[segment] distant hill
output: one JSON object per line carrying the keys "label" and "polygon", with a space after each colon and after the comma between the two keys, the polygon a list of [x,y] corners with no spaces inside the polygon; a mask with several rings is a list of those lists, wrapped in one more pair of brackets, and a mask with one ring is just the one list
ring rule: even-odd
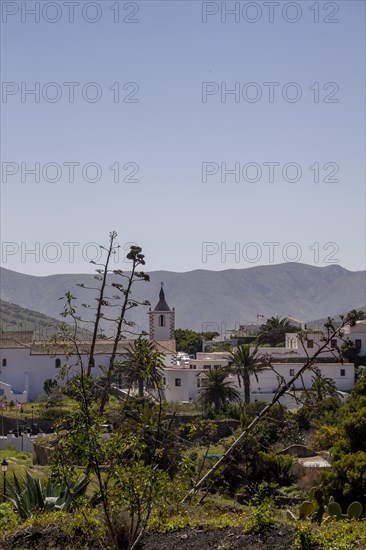
{"label": "distant hill", "polygon": [[[220,271],[198,270],[182,273],[166,271],[150,272],[151,283],[137,283],[134,298],[150,300],[153,309],[158,301],[160,282],[164,280],[166,299],[170,307],[176,309],[176,327],[204,331],[216,330],[220,333],[243,324],[257,321],[257,314],[263,314],[265,319],[273,315],[289,316],[306,321],[310,319],[319,319],[355,308],[359,309],[365,302],[365,290],[366,286],[365,271],[351,272],[337,265],[320,267],[297,263],[286,263],[278,265],[258,266],[245,269],[235,269]],[[90,274],[64,274],[41,277],[27,275],[1,268],[1,299],[61,320],[62,303],[58,300],[69,290],[83,303],[95,304],[95,292],[77,287],[78,283],[84,282],[86,286],[96,286],[94,276]],[[130,318],[135,321],[140,329],[148,329],[146,306],[132,309]],[[93,310],[82,309],[81,313],[90,321],[93,316]]]}
{"label": "distant hill", "polygon": [[[0,300],[0,332],[13,331],[33,331],[35,340],[47,339],[57,332],[61,322],[64,322],[35,311],[23,308],[15,304]],[[88,337],[89,333],[85,333],[83,337]]]}

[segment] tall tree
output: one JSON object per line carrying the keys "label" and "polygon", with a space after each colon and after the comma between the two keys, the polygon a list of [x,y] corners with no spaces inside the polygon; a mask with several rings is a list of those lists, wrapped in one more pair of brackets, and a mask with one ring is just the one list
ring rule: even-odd
{"label": "tall tree", "polygon": [[[119,548],[115,526],[112,519],[114,503],[110,491],[110,484],[114,481],[118,483],[118,477],[121,472],[121,456],[128,455],[126,448],[133,449],[136,443],[137,455],[142,443],[132,436],[120,438],[119,434],[112,435],[107,441],[102,437],[103,425],[106,421],[105,409],[110,395],[112,383],[119,365],[120,343],[126,332],[131,332],[132,322],[126,319],[129,310],[140,305],[150,305],[148,301],[140,302],[132,297],[132,288],[138,281],[149,281],[149,276],[137,268],[146,264],[140,247],[132,245],[126,257],[131,263],[129,273],[110,268],[111,259],[119,246],[116,242],[117,232],[110,232],[109,246],[100,248],[107,254],[104,263],[90,262],[97,265],[96,285],[90,288],[81,283],[80,287],[93,291],[97,306],[82,303],[81,306],[95,311],[93,334],[90,344],[81,342],[79,338],[80,330],[86,323],[79,314],[75,296],[68,291],[65,295],[62,316],[71,319],[70,325],[62,324],[59,333],[51,342],[49,352],[54,354],[62,352],[67,357],[67,363],[60,368],[59,379],[71,378],[70,392],[73,398],[78,401],[78,407],[61,419],[56,429],[56,448],[52,465],[52,471],[55,476],[69,484],[69,479],[78,475],[75,469],[75,456],[77,456],[78,464],[88,476],[92,472],[97,480],[99,497],[102,504],[106,523],[114,548]],[[104,369],[98,365],[99,379],[94,376],[102,319],[113,323],[115,330],[111,342],[108,364]],[[63,427],[67,423],[71,429],[66,433]],[[149,512],[152,501],[148,498]],[[126,472],[130,468],[130,464],[126,464]],[[156,471],[151,469],[153,479]],[[142,526],[139,520],[136,529]],[[132,539],[138,535],[135,531]],[[131,483],[135,479],[130,477]]]}
{"label": "tall tree", "polygon": [[356,321],[361,320],[365,320],[366,318],[366,314],[364,311],[353,309],[346,315],[351,315]]}
{"label": "tall tree", "polygon": [[202,345],[203,341],[211,340],[215,337],[220,335],[216,332],[208,332],[200,333],[187,329],[176,329],[175,332],[176,346],[177,352],[181,351],[185,352],[189,354],[195,354],[202,351]]}
{"label": "tall tree", "polygon": [[213,406],[215,409],[226,408],[227,404],[232,401],[240,401],[240,395],[237,389],[233,387],[232,382],[226,379],[228,375],[228,370],[220,367],[221,368],[214,368],[208,371],[204,380],[203,385],[199,393],[199,399],[204,409],[208,409]]}
{"label": "tall tree", "polygon": [[299,328],[291,324],[290,320],[286,317],[282,318],[278,316],[274,317],[272,316],[271,318],[267,319],[266,323],[262,324],[260,327],[257,339],[257,344],[268,344],[273,347],[279,344],[285,343],[285,336],[287,332],[297,332]]}
{"label": "tall tree", "polygon": [[125,371],[129,385],[133,384],[137,384],[138,388],[138,394],[140,398],[144,398],[144,389],[148,389],[160,391],[162,379],[162,369],[164,365],[163,360],[164,354],[157,350],[154,343],[140,337],[133,342],[129,347],[126,356],[126,360],[122,365],[122,372]]}
{"label": "tall tree", "polygon": [[319,403],[328,397],[340,397],[338,392],[334,381],[324,376],[318,374],[312,378],[312,384],[311,389],[307,392],[310,397],[314,399],[315,403]]}
{"label": "tall tree", "polygon": [[233,371],[237,374],[239,387],[241,388],[243,383],[244,391],[244,400],[246,404],[250,404],[250,377],[254,375],[258,382],[258,373],[265,369],[266,367],[258,354],[258,350],[256,347],[251,353],[250,346],[244,344],[239,346],[235,351],[231,352],[228,358],[230,362],[231,360]]}

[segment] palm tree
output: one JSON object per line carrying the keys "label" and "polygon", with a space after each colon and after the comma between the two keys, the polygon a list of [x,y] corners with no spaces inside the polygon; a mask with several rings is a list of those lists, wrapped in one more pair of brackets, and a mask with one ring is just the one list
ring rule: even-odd
{"label": "palm tree", "polygon": [[156,389],[160,391],[162,379],[162,369],[164,365],[163,360],[164,354],[157,350],[153,342],[144,339],[139,336],[128,349],[123,367],[130,385],[134,384],[138,384],[138,394],[141,399],[144,395],[144,388]]}
{"label": "palm tree", "polygon": [[233,387],[231,382],[226,379],[228,375],[228,369],[218,367],[207,371],[206,376],[204,380],[204,384],[199,393],[199,400],[204,408],[206,410],[212,406],[217,409],[221,408],[225,409],[228,402],[240,400],[240,395],[237,389]]}
{"label": "palm tree", "polygon": [[355,321],[361,320],[365,320],[366,318],[366,313],[360,310],[353,309],[346,315],[353,317]]}
{"label": "palm tree", "polygon": [[244,390],[244,400],[246,404],[250,404],[250,376],[254,375],[258,383],[258,373],[266,368],[263,362],[257,354],[259,349],[255,348],[251,353],[249,345],[242,344],[235,351],[230,353],[229,360],[232,363],[233,371],[237,374],[239,387],[241,388],[243,382]]}
{"label": "palm tree", "polygon": [[314,400],[318,403],[327,398],[328,397],[338,397],[339,399],[339,394],[337,390],[336,386],[333,380],[328,378],[321,375],[316,376],[312,377],[312,385],[309,393],[314,396]]}
{"label": "palm tree", "polygon": [[280,318],[279,316],[273,317],[267,319],[266,323],[262,324],[259,329],[259,332],[257,338],[257,344],[269,344],[273,347],[277,345],[285,342],[285,336],[287,332],[294,332],[300,330],[292,324],[288,318]]}

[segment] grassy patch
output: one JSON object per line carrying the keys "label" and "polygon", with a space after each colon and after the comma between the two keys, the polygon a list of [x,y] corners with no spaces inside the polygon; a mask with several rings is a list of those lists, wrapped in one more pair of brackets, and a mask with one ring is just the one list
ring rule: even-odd
{"label": "grassy patch", "polygon": [[49,468],[46,466],[34,466],[32,463],[32,454],[9,447],[8,449],[0,450],[0,462],[4,459],[6,459],[8,463],[7,480],[10,484],[13,478],[13,474],[24,476],[25,474],[25,470],[28,469],[33,476],[38,478],[43,479],[49,475]]}
{"label": "grassy patch", "polygon": [[336,521],[331,521],[324,523],[320,526],[312,525],[306,522],[302,522],[298,527],[295,536],[294,547],[297,550],[362,550],[366,548],[366,519],[359,521],[352,520]]}
{"label": "grassy patch", "polygon": [[39,420],[43,418],[51,418],[53,413],[58,417],[63,414],[69,412],[74,409],[77,402],[69,398],[63,397],[61,401],[54,406],[47,407],[46,399],[32,402],[22,403],[22,412],[17,412],[14,408],[10,410],[9,404],[6,412],[6,416],[19,419],[20,424],[26,421],[30,423],[33,417],[34,423],[39,423]]}

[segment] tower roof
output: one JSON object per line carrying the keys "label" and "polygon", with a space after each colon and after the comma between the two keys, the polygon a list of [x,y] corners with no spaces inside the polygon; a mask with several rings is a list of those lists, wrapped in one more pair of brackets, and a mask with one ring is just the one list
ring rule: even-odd
{"label": "tower roof", "polygon": [[162,282],[159,296],[159,301],[156,306],[154,310],[155,311],[170,311],[170,309],[165,299],[165,294],[163,288],[163,284]]}

